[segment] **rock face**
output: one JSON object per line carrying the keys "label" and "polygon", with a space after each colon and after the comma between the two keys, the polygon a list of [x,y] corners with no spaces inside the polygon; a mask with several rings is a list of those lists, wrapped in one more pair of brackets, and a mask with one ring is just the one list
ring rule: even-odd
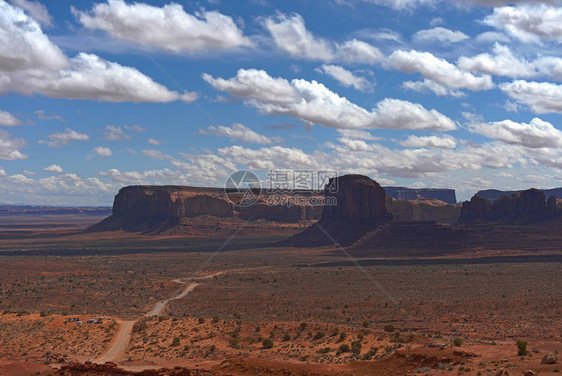
{"label": "rock face", "polygon": [[[476,195],[477,196],[488,199],[492,201],[497,199],[503,196],[510,196],[514,194],[518,194],[523,191],[504,191],[492,189],[482,190],[477,192]],[[562,199],[562,188],[555,188],[551,189],[540,189],[546,196],[555,196],[556,199]]]}
{"label": "rock face", "polygon": [[496,222],[506,224],[519,224],[536,223],[557,217],[559,214],[556,205],[556,199],[552,196],[547,203],[545,195],[542,191],[535,189],[531,189],[507,196],[503,196],[498,198],[492,202],[485,198],[474,196],[470,201],[463,204],[459,220],[459,224],[463,224]]}
{"label": "rock face", "polygon": [[491,221],[492,217],[492,205],[490,201],[486,199],[477,196],[473,196],[470,201],[463,203],[459,220],[459,224],[471,223],[478,222],[487,222]]}
{"label": "rock face", "polygon": [[451,205],[439,200],[433,199],[401,200],[397,200],[388,196],[386,198],[386,206],[393,216],[395,220],[400,221],[408,222],[429,221],[433,221],[439,224],[451,225],[457,223],[460,215],[461,205]]}
{"label": "rock face", "polygon": [[457,204],[456,194],[454,189],[441,189],[431,188],[417,189],[402,187],[384,187],[385,191],[387,195],[398,200],[406,200],[429,199],[436,199],[445,202],[449,204]]}
{"label": "rock face", "polygon": [[179,186],[130,186],[121,189],[114,199],[112,215],[101,222],[91,227],[90,231],[111,231],[115,230],[140,231],[155,233],[169,229],[180,224],[184,219],[205,216],[223,218],[238,218],[246,220],[262,220],[293,223],[305,220],[318,219],[322,209],[307,206],[287,205],[268,205],[264,198],[249,207],[237,207],[228,200],[223,189]]}
{"label": "rock face", "polygon": [[[368,177],[360,175],[346,175],[331,179],[325,191],[326,202],[332,201],[336,205],[328,205],[324,206],[321,219],[303,232],[287,240],[284,244],[296,246],[314,246],[329,245],[336,242],[345,247],[353,243],[366,233],[374,229],[378,226],[392,220],[392,215],[387,209],[385,203],[386,194],[383,188],[377,183]],[[331,192],[329,187],[338,187],[336,192]]]}

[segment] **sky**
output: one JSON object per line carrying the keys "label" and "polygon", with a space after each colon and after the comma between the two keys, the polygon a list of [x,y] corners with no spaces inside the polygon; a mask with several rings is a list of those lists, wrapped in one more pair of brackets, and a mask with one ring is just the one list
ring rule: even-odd
{"label": "sky", "polygon": [[120,187],[137,184],[172,184],[221,187],[234,170],[249,169],[265,180],[270,170],[336,171],[339,175],[355,173],[366,174],[384,186],[455,188],[459,199],[465,200],[481,189],[516,189],[561,187],[562,179],[562,2],[555,0],[532,1],[436,0],[337,0],[143,1],[62,1],[0,0],[0,203],[46,205],[110,205]]}

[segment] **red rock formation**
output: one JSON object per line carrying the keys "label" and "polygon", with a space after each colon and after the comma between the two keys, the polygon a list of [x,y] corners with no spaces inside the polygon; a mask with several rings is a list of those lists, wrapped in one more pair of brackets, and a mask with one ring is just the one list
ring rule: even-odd
{"label": "red rock formation", "polygon": [[473,196],[471,200],[463,203],[459,220],[459,224],[462,224],[478,222],[489,222],[492,218],[492,205],[490,201],[486,199],[477,196]]}
{"label": "red rock formation", "polygon": [[463,204],[459,224],[468,224],[480,222],[485,223],[490,222],[494,222],[506,224],[524,224],[541,222],[557,216],[556,203],[556,199],[551,197],[547,204],[545,195],[542,191],[535,189],[531,189],[507,196],[503,196],[491,202],[487,199],[475,196],[470,201]]}
{"label": "red rock formation", "polygon": [[[389,222],[393,217],[388,211],[385,204],[385,191],[380,185],[368,177],[360,175],[345,175],[330,180],[325,191],[326,201],[335,200],[335,205],[329,206],[324,206],[321,219],[303,232],[287,240],[284,244],[296,246],[314,246],[329,245],[336,242],[343,246],[352,244],[365,234],[380,225]],[[332,192],[330,187],[337,187],[336,191]]]}
{"label": "red rock formation", "polygon": [[[217,188],[206,188],[179,186],[130,186],[121,189],[115,197],[112,215],[101,222],[91,227],[90,231],[111,231],[115,230],[138,231],[157,233],[171,228],[180,224],[182,219],[203,216],[214,218],[239,218],[245,220],[257,220],[262,219],[270,221],[294,223],[307,220],[319,219],[322,208],[309,206],[280,204],[274,205],[267,202],[267,196],[261,197],[259,201],[252,205],[245,207],[238,207],[228,200],[223,189]],[[312,196],[313,192],[299,192],[298,194]]]}

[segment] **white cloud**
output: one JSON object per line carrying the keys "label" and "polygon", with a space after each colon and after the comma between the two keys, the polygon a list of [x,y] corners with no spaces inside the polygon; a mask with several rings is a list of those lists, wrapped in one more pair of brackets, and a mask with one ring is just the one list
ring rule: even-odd
{"label": "white cloud", "polygon": [[26,146],[27,144],[24,139],[20,138],[13,137],[10,133],[0,128],[0,159],[6,160],[27,159],[27,155],[20,152],[20,149]]}
{"label": "white cloud", "polygon": [[[515,3],[526,3],[530,0],[455,0],[451,1],[441,0],[337,0],[336,2],[341,4],[352,3],[353,1],[357,1],[385,6],[397,10],[407,11],[418,7],[425,6],[429,7],[436,6],[441,3],[449,4],[453,4],[461,8],[465,8],[468,5],[478,5],[490,7],[498,6]],[[559,2],[558,0],[534,0],[538,3],[550,3],[555,4]]]}
{"label": "white cloud", "polygon": [[527,43],[540,43],[545,40],[550,40],[562,42],[562,8],[544,4],[534,4],[531,3],[514,6],[508,6],[495,8],[492,14],[488,16],[484,19],[484,23],[504,31],[508,34],[522,42]]}
{"label": "white cloud", "polygon": [[525,123],[519,123],[509,120],[505,120],[497,122],[487,123],[475,123],[470,125],[469,128],[472,132],[478,133],[503,142],[514,145],[519,145],[530,148],[558,148],[562,147],[562,132],[554,127],[551,123],[542,120],[538,118],[533,118],[529,124]]}
{"label": "white cloud", "polygon": [[366,131],[354,129],[337,129],[338,133],[342,136],[346,138],[358,140],[379,140],[380,138],[372,135],[372,134]]}
{"label": "white cloud", "polygon": [[137,132],[135,133],[140,133],[146,131],[146,128],[144,128],[139,125],[124,125],[124,128],[130,131]]}
{"label": "white cloud", "polygon": [[402,85],[403,88],[411,90],[422,93],[429,91],[437,95],[442,96],[450,96],[459,98],[465,96],[465,93],[459,90],[456,90],[445,87],[445,86],[428,79],[424,79],[423,81],[405,81]]}
{"label": "white cloud", "polygon": [[528,78],[540,76],[548,76],[554,79],[562,79],[562,58],[545,56],[532,60],[527,60],[514,56],[509,47],[496,43],[493,50],[493,55],[485,53],[472,57],[460,57],[458,61],[459,67],[468,70],[489,74],[505,76],[515,78]]}
{"label": "white cloud", "polygon": [[450,88],[464,88],[472,90],[484,90],[494,88],[494,83],[489,75],[476,76],[469,72],[464,71],[455,66],[444,59],[439,58],[428,52],[419,52],[414,50],[408,51],[397,50],[392,53],[389,58],[389,63],[391,67],[410,73],[420,72],[426,78]]}
{"label": "white cloud", "polygon": [[47,9],[46,6],[36,1],[22,0],[10,0],[11,3],[28,12],[31,17],[42,24],[46,26],[52,26],[52,18]]}
{"label": "white cloud", "polygon": [[63,170],[61,166],[56,164],[53,164],[49,166],[44,168],[43,170],[47,172],[58,173],[63,173]]}
{"label": "white cloud", "polygon": [[378,103],[371,112],[354,104],[345,98],[331,91],[322,84],[315,81],[308,81],[300,79],[295,79],[290,82],[283,78],[274,78],[268,75],[265,71],[252,69],[248,70],[240,69],[235,77],[229,79],[215,78],[207,74],[203,74],[203,78],[217,90],[225,91],[236,97],[245,99],[246,103],[267,114],[292,116],[309,124],[318,124],[335,128],[372,128],[451,130],[456,128],[455,123],[449,118],[435,110],[428,110],[419,104],[397,99],[386,99]]}
{"label": "white cloud", "polygon": [[99,156],[104,157],[108,157],[113,155],[113,154],[112,150],[108,147],[103,147],[99,146],[101,147],[95,147],[94,149],[94,153]]}
{"label": "white cloud", "polygon": [[106,131],[104,131],[105,140],[110,141],[116,141],[131,140],[131,137],[119,126],[107,125],[106,127]]}
{"label": "white cloud", "polygon": [[95,30],[102,30],[116,38],[143,45],[157,48],[177,53],[185,51],[194,52],[233,48],[253,45],[231,18],[216,11],[200,11],[193,15],[185,12],[181,4],[172,3],[159,7],[137,2],[129,5],[124,0],[108,0],[108,3],[96,3],[88,13],[72,8],[74,14],[84,27]]}
{"label": "white cloud", "polygon": [[414,41],[419,42],[431,42],[435,41],[446,44],[451,44],[460,42],[464,40],[469,39],[469,36],[464,33],[460,31],[454,31],[446,28],[440,27],[436,27],[431,29],[421,30],[415,33],[413,36]]}
{"label": "white cloud", "polygon": [[58,133],[52,133],[47,136],[48,140],[40,140],[39,143],[48,145],[50,147],[60,147],[61,145],[65,145],[70,143],[73,141],[85,141],[89,140],[90,136],[86,134],[78,132],[70,128],[66,128],[64,132]]}
{"label": "white cloud", "polygon": [[363,91],[367,91],[372,90],[373,84],[369,80],[364,77],[354,75],[352,72],[340,66],[336,65],[323,64],[321,67],[317,68],[318,72],[326,74],[337,80],[342,86],[349,87],[353,86],[356,90]]}
{"label": "white cloud", "polygon": [[0,110],[0,126],[16,126],[21,124],[21,121],[8,112]]}
{"label": "white cloud", "polygon": [[38,110],[34,112],[38,119],[41,120],[52,120],[65,121],[65,120],[62,116],[58,115],[47,115],[44,110]]}
{"label": "white cloud", "polygon": [[457,144],[455,138],[451,136],[447,135],[437,136],[420,136],[410,135],[407,139],[400,142],[400,145],[405,147],[412,148],[431,148],[454,149]]}
{"label": "white cloud", "polygon": [[0,168],[0,176],[6,176],[7,174],[3,168]]}
{"label": "white cloud", "polygon": [[143,155],[153,159],[157,160],[174,159],[169,155],[167,155],[158,150],[150,149],[146,149],[142,151]]}
{"label": "white cloud", "polygon": [[38,23],[20,9],[0,0],[0,74],[0,93],[13,91],[29,95],[37,93],[56,98],[83,99],[94,99],[113,102],[168,102],[177,100],[194,101],[194,93],[179,93],[169,90],[134,68],[107,61],[94,54],[80,53],[70,60],[42,31]]}
{"label": "white cloud", "polygon": [[269,17],[262,19],[262,24],[271,34],[276,45],[279,49],[288,53],[292,56],[296,58],[329,62],[340,62],[372,64],[382,60],[384,56],[377,48],[365,42],[354,39],[347,41],[342,44],[335,44],[328,40],[317,37],[308,30],[306,28],[304,20],[300,14],[293,14],[289,16],[284,14],[279,14],[274,17]]}
{"label": "white cloud", "polygon": [[253,143],[260,144],[269,145],[273,144],[273,140],[263,135],[256,132],[240,123],[234,123],[231,127],[223,126],[222,125],[216,126],[210,126],[206,129],[199,129],[200,134],[208,135],[212,135],[222,137],[228,137],[232,141],[240,141],[246,143]]}
{"label": "white cloud", "polygon": [[275,146],[266,148],[254,149],[250,149],[239,146],[233,146],[225,148],[218,148],[219,155],[230,157],[238,163],[244,164],[253,170],[268,170],[276,168],[308,169],[317,167],[317,163],[314,158],[298,148],[288,148],[280,146]]}
{"label": "white cloud", "polygon": [[499,42],[506,43],[510,42],[510,38],[505,35],[505,34],[499,32],[495,32],[489,31],[488,32],[484,32],[476,36],[476,41],[482,43],[495,43]]}
{"label": "white cloud", "polygon": [[520,103],[527,105],[530,109],[536,113],[562,112],[562,85],[558,85],[546,82],[530,82],[522,80],[517,80],[510,83],[502,83],[499,87],[506,94]]}
{"label": "white cloud", "polygon": [[153,138],[148,138],[148,140],[147,140],[149,144],[158,146],[159,145],[163,144],[162,143],[160,140]]}

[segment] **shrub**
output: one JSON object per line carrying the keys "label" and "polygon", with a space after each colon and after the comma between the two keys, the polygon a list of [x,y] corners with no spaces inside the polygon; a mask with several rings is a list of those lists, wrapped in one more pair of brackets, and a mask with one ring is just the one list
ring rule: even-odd
{"label": "shrub", "polygon": [[353,341],[351,344],[351,352],[357,355],[360,354],[362,348],[362,344],[361,341]]}
{"label": "shrub", "polygon": [[320,331],[319,331],[314,335],[313,339],[316,340],[318,340],[324,337],[325,336],[324,332]]}
{"label": "shrub", "polygon": [[338,348],[337,355],[338,355],[342,353],[345,353],[350,351],[350,346],[347,344],[343,344]]}
{"label": "shrub", "polygon": [[347,336],[345,332],[344,332],[340,333],[337,343],[338,342],[343,342],[346,338]]}
{"label": "shrub", "polygon": [[291,339],[291,337],[289,333],[285,333],[283,336],[283,341],[290,341]]}
{"label": "shrub", "polygon": [[322,354],[326,354],[330,352],[332,350],[328,347],[325,347],[320,349],[319,348],[318,353]]}
{"label": "shrub", "polygon": [[453,340],[453,345],[458,347],[462,346],[463,342],[464,342],[462,338],[458,337],[455,337]]}
{"label": "shrub", "polygon": [[364,320],[362,324],[364,326],[362,327],[368,328],[369,326],[369,322],[368,320]]}
{"label": "shrub", "polygon": [[395,326],[392,324],[388,324],[384,326],[384,330],[388,332],[394,332],[395,330]]}
{"label": "shrub", "polygon": [[202,324],[206,321],[205,320],[203,317],[199,317],[198,319],[198,323],[201,324]]}
{"label": "shrub", "polygon": [[263,348],[268,349],[269,349],[273,348],[274,344],[272,340],[265,338],[267,339],[263,339],[262,344]]}
{"label": "shrub", "polygon": [[172,341],[172,344],[171,345],[175,347],[180,346],[181,342],[180,343],[180,338],[178,337],[174,337]]}
{"label": "shrub", "polygon": [[522,340],[518,340],[516,345],[518,349],[518,355],[520,356],[524,356],[528,354],[527,346],[528,344],[527,342]]}

